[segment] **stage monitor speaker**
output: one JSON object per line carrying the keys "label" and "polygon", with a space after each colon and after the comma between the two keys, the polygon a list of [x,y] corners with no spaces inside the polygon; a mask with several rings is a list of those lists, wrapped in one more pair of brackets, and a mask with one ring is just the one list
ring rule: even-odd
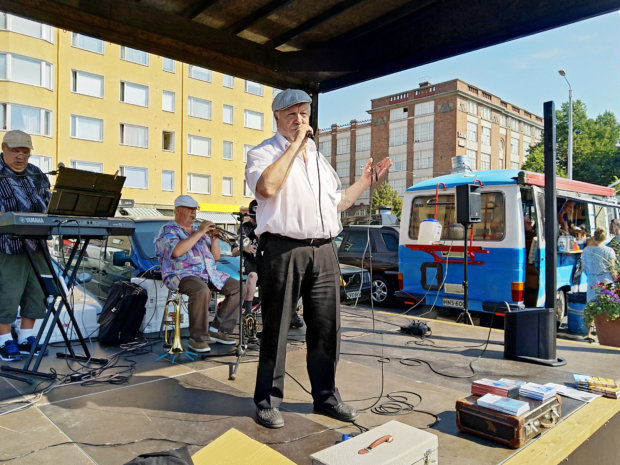
{"label": "stage monitor speaker", "polygon": [[556,357],[556,331],[555,310],[544,308],[528,308],[505,313],[504,332],[505,337],[504,346],[504,358],[509,359],[553,366],[561,366],[566,364],[566,360]]}
{"label": "stage monitor speaker", "polygon": [[480,187],[479,185],[468,184],[456,186],[456,222],[465,225],[467,224],[481,222],[481,195],[479,191]]}

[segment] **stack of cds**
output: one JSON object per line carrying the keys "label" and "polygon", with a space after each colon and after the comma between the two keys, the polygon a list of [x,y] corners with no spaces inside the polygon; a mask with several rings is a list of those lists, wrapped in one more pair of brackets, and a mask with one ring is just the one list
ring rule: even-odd
{"label": "stack of cds", "polygon": [[616,399],[620,398],[620,387],[617,382],[612,379],[610,379],[599,377],[593,377],[588,375],[578,374],[573,375],[576,386],[578,389],[603,395],[602,396]]}
{"label": "stack of cds", "polygon": [[481,396],[485,394],[489,393],[504,397],[515,398],[519,396],[519,386],[525,383],[519,381],[503,378],[499,380],[493,380],[484,378],[472,382],[471,390],[472,394]]}
{"label": "stack of cds", "polygon": [[543,385],[538,384],[529,382],[522,385],[519,389],[519,395],[525,397],[534,399],[538,401],[544,401],[555,395],[557,391],[557,388],[551,386],[550,383]]}
{"label": "stack of cds", "polygon": [[477,405],[511,415],[516,416],[520,416],[529,411],[530,407],[528,402],[522,401],[516,399],[504,397],[489,393],[484,395],[477,400]]}

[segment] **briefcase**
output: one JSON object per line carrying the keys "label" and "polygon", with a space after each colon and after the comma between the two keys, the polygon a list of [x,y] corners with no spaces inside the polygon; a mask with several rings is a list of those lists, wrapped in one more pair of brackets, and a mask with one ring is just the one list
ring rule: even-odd
{"label": "briefcase", "polygon": [[459,430],[477,435],[515,448],[519,448],[546,429],[553,427],[561,417],[561,398],[558,394],[544,401],[538,401],[520,396],[518,400],[527,401],[530,405],[530,410],[521,416],[515,416],[479,406],[475,403],[480,396],[470,396],[456,401],[456,419]]}

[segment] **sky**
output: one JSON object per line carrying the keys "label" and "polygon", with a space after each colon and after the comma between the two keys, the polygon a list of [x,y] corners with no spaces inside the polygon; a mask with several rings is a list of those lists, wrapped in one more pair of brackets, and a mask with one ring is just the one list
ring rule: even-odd
{"label": "sky", "polygon": [[360,121],[369,119],[368,111],[372,99],[417,88],[420,82],[429,81],[434,84],[455,79],[460,79],[534,114],[543,116],[543,102],[554,101],[556,110],[561,108],[562,103],[568,101],[569,85],[557,70],[564,69],[572,90],[573,101],[580,100],[586,105],[588,118],[595,118],[606,111],[611,111],[620,122],[620,12],[610,13],[533,35],[386,76],[338,90],[320,94],[318,127],[324,129],[334,124],[344,125],[355,119]]}

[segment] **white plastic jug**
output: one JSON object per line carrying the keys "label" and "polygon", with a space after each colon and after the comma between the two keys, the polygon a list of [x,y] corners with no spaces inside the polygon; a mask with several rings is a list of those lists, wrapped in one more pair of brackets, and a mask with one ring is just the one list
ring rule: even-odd
{"label": "white plastic jug", "polygon": [[435,219],[426,219],[421,222],[420,227],[418,238],[418,244],[432,244],[439,241],[441,237],[442,225]]}

